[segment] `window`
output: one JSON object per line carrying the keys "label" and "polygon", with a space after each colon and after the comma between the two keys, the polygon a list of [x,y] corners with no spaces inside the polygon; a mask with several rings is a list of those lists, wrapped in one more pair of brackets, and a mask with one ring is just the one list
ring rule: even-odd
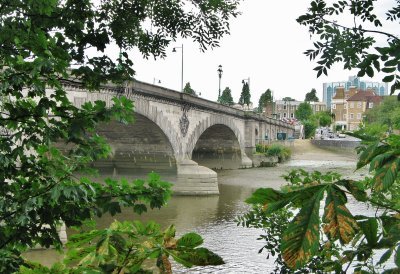
{"label": "window", "polygon": [[315,107],[317,112],[318,110],[319,112],[319,106],[317,105]]}
{"label": "window", "polygon": [[292,118],[294,118],[294,113],[291,113],[290,116]]}
{"label": "window", "polygon": [[285,111],[283,114],[284,119],[285,118],[287,117],[287,113]]}
{"label": "window", "polygon": [[354,119],[354,114],[352,113],[350,113],[350,119]]}
{"label": "window", "polygon": [[347,115],[345,114],[343,114],[343,119],[346,120],[347,119]]}
{"label": "window", "polygon": [[351,102],[350,104],[350,108],[354,108],[354,102]]}
{"label": "window", "polygon": [[362,107],[362,103],[360,102],[357,103],[357,108],[361,108]]}
{"label": "window", "polygon": [[284,106],[283,104],[283,109],[286,110],[287,108],[286,103]]}
{"label": "window", "polygon": [[332,104],[332,109],[336,109],[336,104]]}
{"label": "window", "polygon": [[357,119],[360,120],[361,118],[361,113],[357,113]]}
{"label": "window", "polygon": [[369,108],[373,108],[373,102],[369,102]]}

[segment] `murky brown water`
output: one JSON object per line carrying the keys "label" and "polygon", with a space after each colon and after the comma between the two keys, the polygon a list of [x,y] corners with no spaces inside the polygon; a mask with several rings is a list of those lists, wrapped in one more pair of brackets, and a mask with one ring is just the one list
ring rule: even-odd
{"label": "murky brown water", "polygon": [[[204,246],[209,248],[223,257],[226,265],[187,269],[180,267],[175,267],[174,272],[179,273],[267,273],[273,269],[273,260],[266,260],[266,254],[258,254],[258,250],[262,247],[263,242],[256,240],[262,231],[257,229],[250,229],[237,226],[235,218],[248,210],[248,206],[243,201],[258,187],[278,187],[285,182],[280,176],[291,169],[300,167],[306,170],[335,171],[351,177],[362,177],[362,171],[354,172],[355,166],[355,161],[346,159],[341,160],[301,160],[295,159],[274,168],[256,168],[243,170],[222,170],[218,172],[220,192],[220,196],[196,197],[186,197],[178,196],[171,199],[168,205],[160,210],[155,210],[139,217],[142,221],[155,220],[165,227],[171,224],[175,224],[179,234],[194,231],[200,233],[204,239]],[[28,253],[26,257],[48,264],[60,259],[61,255],[56,254],[51,250],[36,250]],[[129,210],[125,210],[122,214],[113,217],[106,216],[97,221],[101,227],[108,226],[114,219],[123,220],[132,220],[139,218]],[[365,210],[356,207],[355,210]]]}

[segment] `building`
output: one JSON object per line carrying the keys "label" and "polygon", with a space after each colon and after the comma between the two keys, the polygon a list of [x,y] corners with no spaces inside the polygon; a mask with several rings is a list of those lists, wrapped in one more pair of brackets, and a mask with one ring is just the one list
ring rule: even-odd
{"label": "building", "polygon": [[383,97],[376,94],[374,89],[368,89],[364,91],[356,88],[357,87],[350,87],[347,92],[344,87],[337,87],[335,95],[331,100],[331,111],[334,115],[336,129],[340,129],[342,130],[346,129],[352,131],[358,129],[363,120],[366,111],[372,108],[377,105],[381,102]]}
{"label": "building", "polygon": [[317,112],[322,112],[327,111],[327,106],[325,102],[309,102],[310,105],[312,109],[314,114],[319,113]]}
{"label": "building", "polygon": [[277,114],[276,115],[276,119],[291,119],[296,118],[295,116],[295,112],[300,104],[304,102],[300,101],[292,101],[280,100],[276,100],[275,103],[275,112],[273,115]]}
{"label": "building", "polygon": [[332,104],[332,98],[335,96],[337,88],[343,87],[345,91],[349,91],[350,87],[354,87],[358,90],[364,91],[369,90],[374,90],[375,94],[381,96],[388,95],[388,83],[384,83],[367,81],[361,79],[356,76],[350,76],[348,80],[346,81],[323,83],[323,102],[325,102],[329,110]]}

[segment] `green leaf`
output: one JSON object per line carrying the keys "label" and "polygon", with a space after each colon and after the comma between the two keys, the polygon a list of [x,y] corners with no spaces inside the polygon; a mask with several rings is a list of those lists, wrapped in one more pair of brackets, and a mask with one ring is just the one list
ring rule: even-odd
{"label": "green leaf", "polygon": [[192,232],[184,235],[177,241],[177,247],[182,248],[194,248],[202,244],[203,244],[203,240],[201,236],[196,233]]}
{"label": "green leaf", "polygon": [[385,76],[382,80],[384,82],[392,82],[394,80],[395,76],[396,75],[387,75],[389,76]]}
{"label": "green leaf", "polygon": [[197,248],[188,252],[179,252],[174,254],[174,259],[178,258],[181,260],[188,262],[193,265],[201,266],[212,265],[221,265],[225,263],[221,257],[206,248]]}
{"label": "green leaf", "polygon": [[255,191],[250,198],[246,199],[246,203],[254,205],[262,205],[265,212],[268,214],[280,209],[290,202],[290,199],[287,198],[284,193],[278,191],[271,188],[260,188]]}
{"label": "green leaf", "polygon": [[393,252],[393,250],[392,249],[388,249],[381,257],[377,264],[380,265],[386,262],[391,256]]}
{"label": "green leaf", "polygon": [[380,191],[384,191],[388,189],[394,182],[396,180],[399,169],[400,161],[400,156],[398,156],[394,158],[385,163],[382,167],[378,169],[374,177],[374,189],[379,192]]}
{"label": "green leaf", "polygon": [[320,223],[319,214],[320,202],[323,197],[324,190],[322,187],[300,210],[300,211],[292,221],[284,232],[282,238],[281,248],[284,261],[290,268],[298,268],[303,266],[318,252],[320,235],[319,230]]}
{"label": "green leaf", "polygon": [[367,240],[369,246],[373,247],[377,244],[378,238],[378,223],[376,218],[369,218],[365,221],[359,222],[359,224]]}
{"label": "green leaf", "polygon": [[394,260],[397,267],[400,267],[400,245],[399,245],[396,250],[396,252]]}
{"label": "green leaf", "polygon": [[323,217],[324,227],[324,232],[328,237],[332,241],[339,239],[342,244],[347,244],[352,240],[356,233],[359,228],[356,221],[354,217],[350,212],[345,205],[347,201],[346,194],[342,190],[335,186],[330,186],[327,190],[327,194],[325,202],[325,209]]}

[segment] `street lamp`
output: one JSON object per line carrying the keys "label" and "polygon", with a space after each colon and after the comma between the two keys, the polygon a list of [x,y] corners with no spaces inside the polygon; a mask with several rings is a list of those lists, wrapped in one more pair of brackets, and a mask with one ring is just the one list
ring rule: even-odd
{"label": "street lamp", "polygon": [[250,91],[250,77],[249,77],[247,78],[246,78],[242,80],[242,84],[246,83],[244,82],[247,81],[249,89]]}
{"label": "street lamp", "polygon": [[172,52],[176,52],[176,49],[181,49],[181,92],[183,92],[183,67],[184,69],[183,62],[183,45],[182,43],[181,47],[174,47],[172,51]]}
{"label": "street lamp", "polygon": [[156,78],[153,78],[153,85],[157,83],[157,84],[161,84],[161,80]]}
{"label": "street lamp", "polygon": [[223,71],[222,69],[222,65],[219,65],[218,68],[217,73],[218,71],[219,83],[219,91],[218,100],[220,99],[221,93],[221,79]]}

